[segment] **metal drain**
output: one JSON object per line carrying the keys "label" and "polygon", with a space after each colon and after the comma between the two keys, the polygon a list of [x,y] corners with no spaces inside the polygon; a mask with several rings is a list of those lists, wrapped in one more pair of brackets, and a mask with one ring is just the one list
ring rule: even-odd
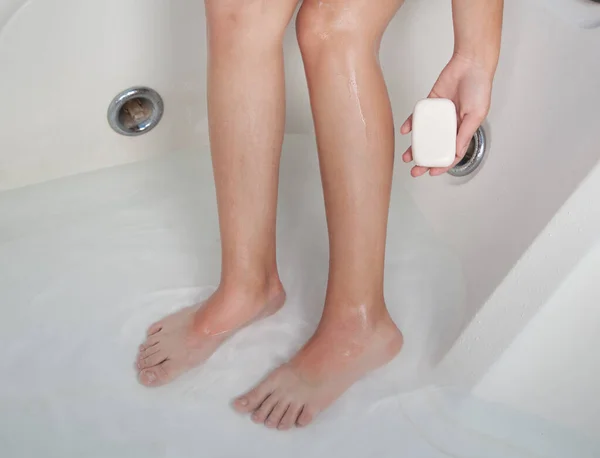
{"label": "metal drain", "polygon": [[480,167],[486,154],[486,149],[487,145],[485,132],[481,125],[477,130],[471,141],[466,153],[462,160],[455,166],[448,171],[449,174],[455,177],[463,177],[471,174]]}
{"label": "metal drain", "polygon": [[129,136],[137,136],[148,132],[154,128],[160,121],[163,115],[164,109],[163,101],[160,95],[152,89],[145,87],[133,87],[122,92],[115,97],[109,106],[107,115],[109,124],[114,131],[122,135]]}

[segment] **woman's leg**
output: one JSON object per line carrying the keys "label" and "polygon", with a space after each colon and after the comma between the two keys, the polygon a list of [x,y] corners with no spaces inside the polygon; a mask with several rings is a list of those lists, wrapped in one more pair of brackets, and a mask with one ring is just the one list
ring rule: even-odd
{"label": "woman's leg", "polygon": [[383,277],[386,231],[392,176],[394,149],[393,121],[387,91],[378,61],[379,43],[386,27],[403,0],[305,0],[298,17],[297,30],[305,66],[315,124],[326,207],[330,246],[330,268],[324,313],[316,333],[290,362],[276,370],[254,390],[236,400],[235,407],[242,412],[254,412],[253,420],[286,430],[295,424],[305,427],[319,411],[327,407],[364,374],[390,361],[399,351],[403,342],[402,335],[389,316],[383,298]]}
{"label": "woman's leg", "polygon": [[226,337],[253,320],[275,312],[283,305],[285,295],[277,271],[275,250],[275,226],[279,164],[284,128],[284,79],[282,42],[284,31],[293,14],[298,0],[205,0],[209,49],[208,98],[211,147],[216,186],[222,247],[222,269],[220,287],[205,303],[184,309],[156,323],[149,328],[147,340],[140,348],[137,363],[141,383],[150,386],[163,385],[190,368],[204,362],[216,349]]}

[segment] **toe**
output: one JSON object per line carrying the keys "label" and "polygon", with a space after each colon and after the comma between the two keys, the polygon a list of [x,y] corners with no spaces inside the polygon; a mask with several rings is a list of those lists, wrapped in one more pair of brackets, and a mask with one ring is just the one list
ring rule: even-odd
{"label": "toe", "polygon": [[151,387],[159,386],[169,382],[177,376],[178,372],[172,361],[168,360],[160,364],[151,368],[142,370],[139,374],[139,380],[143,385]]}
{"label": "toe", "polygon": [[273,394],[266,398],[260,406],[254,413],[252,416],[252,420],[256,423],[264,423],[266,419],[273,410],[278,401],[278,397]]}
{"label": "toe", "polygon": [[234,404],[234,408],[239,412],[244,413],[248,413],[253,411],[257,409],[263,402],[272,392],[270,385],[267,382],[263,382],[251,391],[235,400]]}
{"label": "toe", "polygon": [[139,358],[137,363],[140,370],[159,365],[164,362],[167,358],[165,352],[161,351],[157,351],[157,352],[148,356]]}
{"label": "toe", "polygon": [[279,424],[278,429],[283,430],[289,430],[295,425],[302,410],[302,404],[295,403],[291,403],[288,408],[285,414]]}
{"label": "toe", "polygon": [[159,339],[158,336],[152,336],[145,340],[146,341],[140,345],[139,350],[143,351],[159,343]]}
{"label": "toe", "polygon": [[163,321],[161,320],[151,325],[148,329],[146,334],[148,335],[146,336],[151,336],[157,333],[162,329],[163,325]]}
{"label": "toe", "polygon": [[284,401],[280,400],[275,406],[265,421],[265,425],[270,428],[274,428],[278,427],[281,421],[289,406],[289,403]]}
{"label": "toe", "polygon": [[306,426],[312,422],[316,414],[316,413],[309,405],[305,405],[303,408],[301,413],[298,418],[297,423],[298,426],[302,427]]}
{"label": "toe", "polygon": [[143,359],[153,355],[161,351],[161,345],[158,345],[158,343],[154,345],[153,345],[142,350],[140,350],[139,354],[139,358]]}

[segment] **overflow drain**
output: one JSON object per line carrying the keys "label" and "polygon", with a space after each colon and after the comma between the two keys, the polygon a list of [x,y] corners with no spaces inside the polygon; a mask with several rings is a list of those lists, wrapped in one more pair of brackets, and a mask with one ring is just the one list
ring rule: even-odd
{"label": "overflow drain", "polygon": [[122,135],[131,136],[137,136],[148,132],[154,128],[160,121],[163,115],[164,109],[163,101],[160,95],[152,89],[145,87],[133,87],[122,92],[115,97],[109,106],[107,115],[109,124],[114,131]]}

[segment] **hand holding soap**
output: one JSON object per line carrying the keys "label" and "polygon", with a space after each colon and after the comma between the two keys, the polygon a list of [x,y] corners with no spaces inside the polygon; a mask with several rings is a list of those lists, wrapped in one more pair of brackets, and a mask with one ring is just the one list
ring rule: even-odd
{"label": "hand holding soap", "polygon": [[413,112],[412,127],[412,152],[414,161],[418,166],[429,167],[449,167],[454,162],[456,155],[457,127],[457,116],[455,104],[450,99],[434,98],[427,98],[417,103]]}

